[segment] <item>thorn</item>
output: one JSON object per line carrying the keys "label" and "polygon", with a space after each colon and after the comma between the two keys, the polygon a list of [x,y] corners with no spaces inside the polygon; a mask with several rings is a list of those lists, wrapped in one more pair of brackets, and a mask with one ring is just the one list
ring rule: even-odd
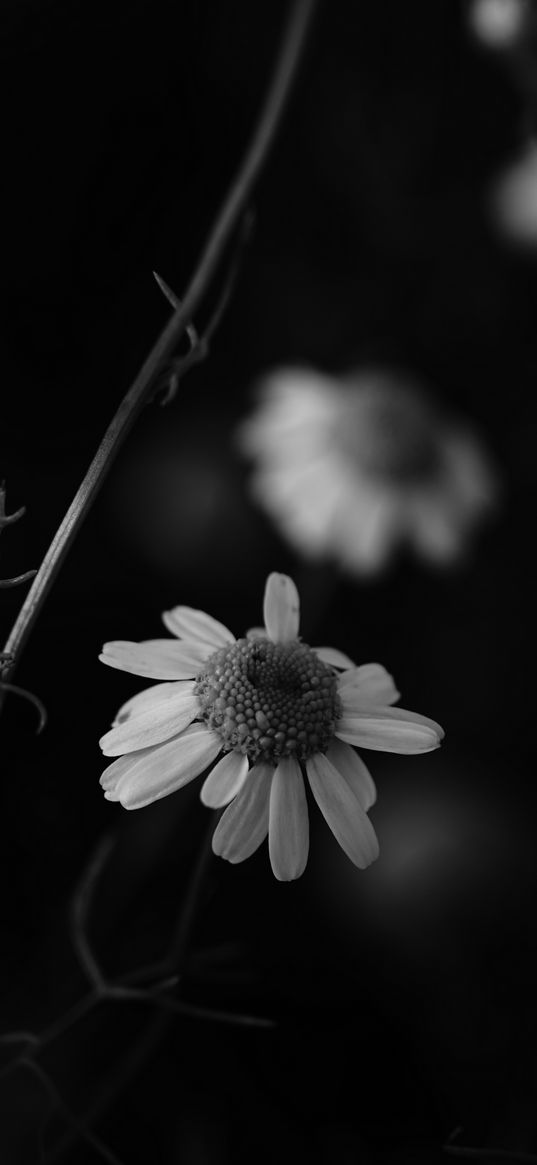
{"label": "thorn", "polygon": [[169,286],[157,272],[153,271],[152,273],[160,289],[175,311],[181,306],[181,302]]}
{"label": "thorn", "polygon": [[[170,287],[158,273],[154,271],[152,273],[159,287],[174,310],[178,310],[181,306],[181,301],[176,295]],[[195,347],[199,343],[199,339],[195,326],[191,323],[187,325],[185,330],[190,342],[191,349]]]}

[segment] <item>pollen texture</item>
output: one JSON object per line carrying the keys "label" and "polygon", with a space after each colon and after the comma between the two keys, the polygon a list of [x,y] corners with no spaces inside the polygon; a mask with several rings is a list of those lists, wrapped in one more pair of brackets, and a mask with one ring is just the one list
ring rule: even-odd
{"label": "pollen texture", "polygon": [[208,660],[202,673],[197,677],[196,692],[201,704],[203,719],[209,728],[221,736],[224,749],[244,753],[253,761],[265,761],[275,764],[283,757],[293,756],[304,761],[317,752],[324,752],[330,743],[340,711],[336,676],[330,667],[321,662],[311,648],[297,641],[287,644],[275,644],[267,640],[240,639],[233,645],[219,649]]}

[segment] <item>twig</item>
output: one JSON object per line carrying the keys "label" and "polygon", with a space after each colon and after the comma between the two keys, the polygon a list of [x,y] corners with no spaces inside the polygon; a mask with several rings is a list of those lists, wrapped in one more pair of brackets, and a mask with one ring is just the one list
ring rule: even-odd
{"label": "twig", "polygon": [[[13,524],[22,518],[27,509],[23,505],[17,511],[8,516],[5,511],[6,489],[5,482],[0,483],[0,534],[5,527]],[[5,588],[14,587],[28,581],[37,574],[37,570],[31,570],[12,578],[4,579],[0,579],[0,588]]]}
{"label": "twig", "polygon": [[92,951],[87,932],[89,913],[96,884],[114,845],[115,840],[113,836],[108,835],[101,840],[73,898],[71,914],[73,943],[81,964],[87,975],[89,982],[98,990],[104,987],[105,980],[97,960]]}
{"label": "twig", "polygon": [[[92,1127],[96,1123],[125,1088],[135,1077],[152,1052],[156,1049],[166,1029],[166,1016],[162,1013],[149,1022],[134,1046],[130,1046],[120,1061],[115,1063],[111,1069],[105,1076],[100,1091],[87,1108],[84,1117],[85,1127]],[[63,1157],[65,1152],[71,1147],[75,1138],[72,1131],[64,1134],[48,1152],[43,1165],[52,1165]]]}
{"label": "twig", "polygon": [[5,481],[0,482],[0,532],[4,527],[15,523],[22,518],[26,511],[26,507],[22,506],[16,511],[13,514],[7,515],[5,511],[6,488]]}
{"label": "twig", "polygon": [[139,1003],[153,1006],[188,1019],[234,1026],[252,1028],[264,1030],[274,1030],[275,1022],[267,1017],[234,1012],[202,1006],[180,999],[175,999],[163,996],[154,991],[134,988],[119,985],[104,988],[102,998],[107,1000]]}
{"label": "twig", "polygon": [[[3,692],[9,692],[18,695],[32,703],[37,709],[39,717],[37,735],[43,730],[47,718],[44,706],[40,699],[26,689],[0,679],[0,709],[3,701]],[[25,505],[21,507],[12,514],[7,515],[5,510],[6,494],[6,488],[4,480],[0,485],[0,534],[5,527],[13,524],[22,518],[26,511]],[[12,578],[0,579],[0,589],[6,589],[20,585],[36,576],[37,570],[31,570]],[[0,675],[7,675],[13,664],[13,656],[11,651],[0,651]]]}
{"label": "twig", "polygon": [[6,669],[6,677],[15,668],[44,601],[69,548],[92,504],[116,455],[138,416],[151,395],[157,378],[170,359],[199,305],[205,296],[228,243],[248,204],[253,188],[266,161],[292,88],[315,9],[316,0],[295,0],[283,37],[274,72],[253,138],[214,225],[182,302],[160,335],[114,416],[80,487],[51,543],[6,643],[5,650],[13,656],[13,661]]}
{"label": "twig", "polygon": [[20,1059],[19,1064],[31,1072],[40,1081],[55,1105],[67,1122],[78,1135],[82,1139],[94,1148],[108,1165],[122,1165],[120,1160],[86,1125],[83,1121],[76,1117],[59,1092],[57,1087],[53,1080],[34,1059]]}
{"label": "twig", "polygon": [[[210,842],[215,822],[212,816],[190,880],[168,954],[160,963],[146,966],[116,982],[107,981],[92,950],[86,928],[88,923],[95,888],[114,840],[107,836],[98,846],[85,871],[75,894],[71,913],[73,941],[81,963],[91,983],[91,990],[65,1013],[39,1034],[23,1031],[7,1033],[0,1037],[0,1044],[23,1044],[23,1050],[9,1062],[0,1074],[0,1081],[21,1066],[31,1067],[50,1088],[56,1087],[36,1059],[40,1051],[52,1043],[103,1002],[133,1003],[156,1009],[157,1014],[147,1026],[134,1051],[130,1051],[108,1077],[104,1087],[82,1118],[68,1117],[73,1129],[86,1137],[91,1126],[139,1070],[149,1054],[157,1045],[167,1030],[167,1017],[175,1015],[191,1021],[209,1022],[265,1030],[274,1028],[275,1022],[268,1018],[211,1008],[161,994],[162,990],[180,983],[211,852]],[[167,970],[175,970],[174,976],[150,988],[131,987],[128,982],[151,977],[147,972]],[[57,1161],[73,1142],[71,1133],[62,1137],[46,1157],[47,1162]],[[101,1142],[91,1142],[102,1151]],[[67,1106],[61,1100],[62,1112]]]}
{"label": "twig", "polygon": [[214,811],[210,816],[208,825],[190,879],[189,885],[177,921],[168,952],[162,959],[127,973],[119,979],[121,987],[129,987],[145,981],[149,978],[166,980],[173,975],[175,982],[179,980],[185,953],[188,947],[199,902],[199,897],[212,857],[212,837],[218,812]]}
{"label": "twig", "polygon": [[513,1150],[489,1147],[472,1147],[453,1143],[462,1131],[462,1126],[457,1126],[450,1134],[443,1147],[444,1151],[451,1155],[484,1161],[488,1158],[494,1161],[501,1161],[508,1165],[537,1165],[537,1155]]}
{"label": "twig", "polygon": [[0,691],[10,692],[17,695],[26,700],[34,705],[38,712],[39,718],[36,734],[40,734],[45,726],[47,719],[47,715],[46,710],[40,698],[26,689],[12,683],[6,681],[0,680]]}
{"label": "twig", "polygon": [[0,579],[0,588],[5,589],[20,585],[34,577],[38,572],[34,569],[8,579]]}
{"label": "twig", "polygon": [[[181,381],[188,370],[208,357],[211,349],[211,341],[221,321],[231,297],[234,288],[245,246],[251,235],[255,219],[253,210],[247,210],[243,218],[239,240],[223,289],[215,309],[201,337],[197,334],[196,330],[191,323],[186,329],[190,344],[190,351],[183,357],[175,358],[171,363],[169,372],[165,374],[166,390],[160,401],[161,406],[167,406],[176,396]],[[158,273],[154,271],[153,275],[159,287],[175,312],[182,306],[180,299]],[[158,386],[154,395],[158,395]]]}

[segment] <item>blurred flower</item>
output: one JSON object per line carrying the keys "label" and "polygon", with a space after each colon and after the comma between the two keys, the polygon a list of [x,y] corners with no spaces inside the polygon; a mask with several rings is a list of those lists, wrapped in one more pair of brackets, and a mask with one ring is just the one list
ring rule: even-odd
{"label": "blurred flower", "polygon": [[292,579],[274,572],[267,580],[264,601],[264,627],[237,641],[228,629],[204,612],[181,606],[163,614],[164,624],[176,638],[136,643],[118,641],[105,644],[101,660],[113,668],[164,681],[136,695],[121,708],[111,729],[99,742],[105,755],[118,757],[100,777],[106,798],[131,809],[142,807],[179,789],[212,766],[201,788],[201,800],[212,809],[227,806],[213,837],[213,851],[235,864],[251,856],[268,834],[271,866],[278,880],[292,880],[302,874],[308,858],[309,830],[304,773],[320,809],[343,850],[356,865],[363,869],[378,856],[378,843],[367,813],[376,798],[375,787],[367,768],[351,746],[407,754],[427,752],[437,748],[444,733],[438,724],[424,716],[390,707],[399,697],[391,677],[380,664],[356,665],[335,648],[310,648],[299,640],[299,597]]}
{"label": "blurred flower", "polygon": [[527,27],[530,7],[528,0],[474,0],[470,4],[468,12],[468,20],[471,30],[478,40],[484,43],[489,49],[508,49],[513,46],[524,33]]}
{"label": "blurred flower", "polygon": [[516,160],[495,181],[490,194],[490,206],[496,225],[512,242],[522,245],[537,246],[537,144],[530,142]]}
{"label": "blurred flower", "polygon": [[476,521],[491,507],[496,485],[481,448],[471,434],[441,416],[418,389],[381,370],[362,370],[340,380],[306,368],[283,368],[268,376],[260,387],[258,408],[238,429],[239,448],[255,461],[251,487],[254,498],[265,508],[288,539],[307,557],[333,557],[342,567],[359,575],[383,568],[399,543],[408,542],[427,559],[444,564],[462,555]]}

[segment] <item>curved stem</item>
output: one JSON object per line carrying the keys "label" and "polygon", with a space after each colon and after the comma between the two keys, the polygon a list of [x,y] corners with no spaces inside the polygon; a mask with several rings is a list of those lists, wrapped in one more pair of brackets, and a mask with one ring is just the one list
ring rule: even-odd
{"label": "curved stem", "polygon": [[158,338],[112,420],[92,462],[46,554],[5,645],[5,652],[13,658],[3,669],[6,678],[13,673],[43,603],[71,544],[89,510],[118,451],[151,394],[158,375],[169,360],[205,294],[226,247],[246,207],[256,181],[265,162],[282,117],[301,58],[317,0],[295,0],[283,37],[274,72],[252,140],[207,241],[182,302]]}

